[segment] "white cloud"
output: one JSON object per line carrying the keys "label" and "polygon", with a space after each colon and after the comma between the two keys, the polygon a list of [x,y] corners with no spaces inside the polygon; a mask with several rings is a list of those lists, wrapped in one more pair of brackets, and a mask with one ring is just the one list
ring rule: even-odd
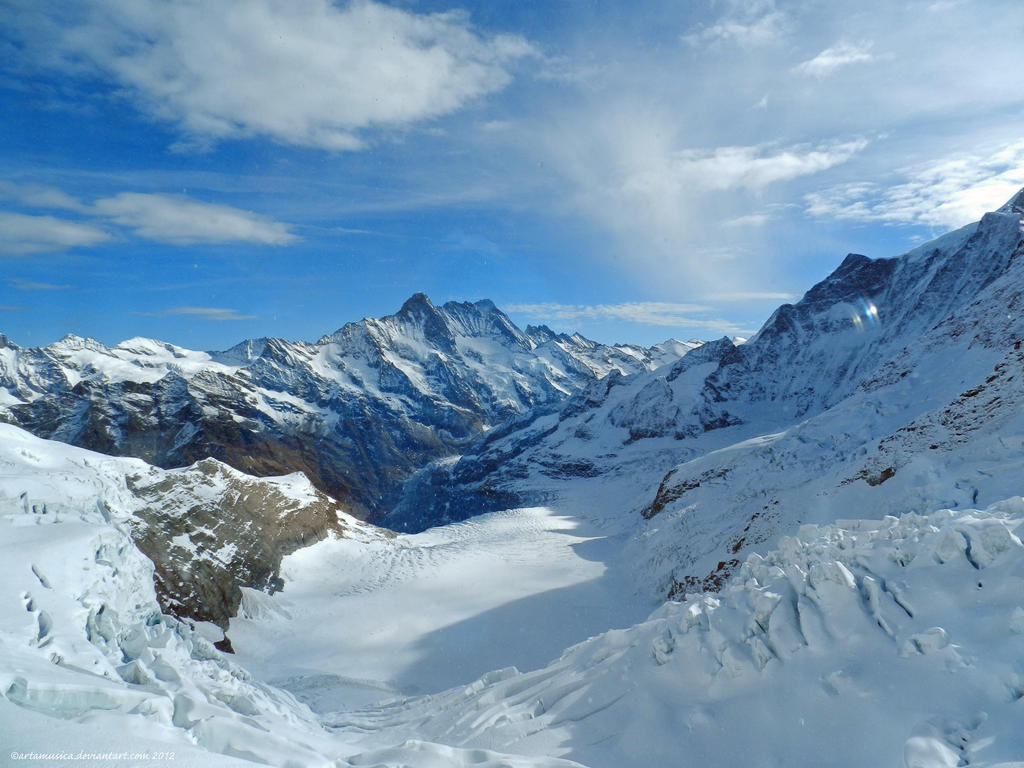
{"label": "white cloud", "polygon": [[490,120],[479,125],[480,130],[486,133],[494,133],[505,132],[513,129],[514,125],[511,121],[503,120]]}
{"label": "white cloud", "polygon": [[978,220],[985,213],[996,209],[1024,187],[1024,139],[982,154],[963,155],[903,170],[899,174],[903,180],[888,187],[873,183],[858,183],[843,185],[805,196],[809,215],[865,222],[934,226],[953,228]]}
{"label": "white cloud", "polygon": [[683,35],[682,40],[691,45],[720,42],[734,43],[742,47],[749,47],[774,42],[782,38],[788,27],[787,17],[775,7],[774,2],[751,2],[734,5],[713,24],[700,26]]}
{"label": "white cloud", "polygon": [[11,255],[22,255],[58,252],[77,247],[91,247],[110,240],[111,236],[102,230],[89,225],[49,216],[34,216],[10,212],[0,212],[0,254]]}
{"label": "white cloud", "polygon": [[[0,199],[12,200],[31,208],[71,210],[88,216],[104,218],[110,224],[133,230],[136,235],[155,241],[180,245],[204,243],[244,242],[267,245],[287,245],[301,239],[289,231],[288,225],[248,211],[225,205],[201,202],[190,197],[147,193],[125,192],[86,204],[57,188],[36,184],[21,184],[0,180]],[[98,245],[111,239],[109,234],[90,225],[51,217],[6,213],[1,224],[9,242],[0,245],[0,250],[10,253],[32,253]]]}
{"label": "white cloud", "polygon": [[800,145],[781,150],[766,146],[728,146],[709,150],[685,150],[676,152],[649,167],[629,175],[622,186],[625,191],[651,195],[678,195],[681,191],[694,189],[715,190],[745,189],[758,190],[777,182],[789,180],[823,171],[848,160],[867,146],[867,140],[859,139],[854,141],[821,144],[816,146]]}
{"label": "white cloud", "polygon": [[68,24],[36,22],[30,55],[73,72],[82,72],[83,63],[116,82],[152,117],[176,124],[196,142],[263,134],[283,143],[335,150],[354,150],[364,146],[363,131],[375,127],[401,126],[454,112],[473,99],[502,89],[510,82],[509,64],[534,52],[528,42],[517,36],[480,37],[462,12],[418,14],[367,0],[338,5],[326,0],[249,0],[239,3],[221,1],[97,0],[85,14],[70,14]]}
{"label": "white cloud", "polygon": [[18,279],[9,279],[8,283],[18,290],[23,291],[58,291],[70,289],[72,286],[65,284],[56,284]]}
{"label": "white cloud", "polygon": [[872,46],[868,43],[857,44],[841,42],[822,51],[814,57],[797,65],[796,70],[800,73],[820,78],[824,77],[843,67],[853,64],[873,61],[875,57],[870,51]]}
{"label": "white cloud", "polygon": [[511,304],[503,306],[507,312],[525,315],[543,322],[562,324],[576,322],[582,320],[601,321],[615,320],[655,326],[699,328],[730,335],[750,332],[727,320],[695,318],[691,315],[710,311],[709,307],[701,305],[667,302],[628,302],[617,304],[579,305],[552,303],[524,304]]}
{"label": "white cloud", "polygon": [[584,87],[591,87],[601,82],[608,74],[611,63],[591,55],[583,59],[574,59],[564,56],[551,56],[542,58],[542,67],[533,75],[540,81],[554,82]]}
{"label": "white cloud", "polygon": [[59,189],[39,184],[20,184],[0,179],[0,199],[12,200],[32,208],[54,209],[81,212],[87,207],[80,201]]}
{"label": "white cloud", "polygon": [[543,163],[570,192],[550,202],[550,210],[567,209],[582,215],[608,235],[591,251],[615,272],[644,291],[661,291],[670,284],[675,295],[690,298],[700,291],[741,289],[752,284],[775,285],[757,225],[768,226],[774,221],[765,218],[787,193],[786,184],[809,178],[849,161],[869,145],[863,138],[787,144],[773,142],[727,145],[705,149],[686,148],[692,124],[681,120],[661,105],[638,104],[634,99],[624,97],[604,102],[585,115],[554,111],[550,126],[531,143]]}
{"label": "white cloud", "polygon": [[229,308],[218,308],[187,306],[181,306],[157,312],[141,312],[136,314],[157,317],[186,316],[192,316],[207,320],[220,322],[256,319],[256,315],[241,315],[238,310]]}
{"label": "white cloud", "polygon": [[[814,275],[821,251],[837,247],[821,227],[797,236],[792,218],[805,207],[804,195],[847,180],[877,179],[897,168],[1009,136],[1018,137],[1024,85],[1019,30],[1024,20],[1024,4],[1000,3],[1001,24],[977,26],[977,3],[962,3],[944,13],[927,13],[929,2],[893,3],[871,0],[853,10],[843,4],[708,0],[671,5],[674,15],[657,16],[663,36],[665,19],[687,18],[685,45],[639,50],[630,34],[581,43],[573,58],[584,63],[594,57],[611,64],[600,83],[577,88],[570,99],[547,102],[542,124],[523,139],[537,159],[523,169],[543,169],[558,194],[536,195],[549,213],[579,214],[595,234],[587,251],[598,267],[643,291],[695,300],[706,294],[763,286],[786,289]],[[735,258],[707,257],[710,249]]]}
{"label": "white cloud", "polygon": [[771,220],[771,215],[764,213],[759,213],[755,214],[748,214],[732,218],[723,222],[724,226],[733,227],[762,227]]}
{"label": "white cloud", "polygon": [[132,229],[138,236],[155,241],[180,245],[203,243],[245,242],[268,245],[285,245],[295,242],[300,238],[290,232],[287,225],[247,211],[224,205],[205,203],[186,197],[126,192],[96,201],[93,206],[94,213],[108,218],[118,225]]}
{"label": "white cloud", "polygon": [[786,292],[770,291],[732,291],[725,293],[716,293],[707,295],[707,299],[713,301],[736,302],[759,301],[775,301],[790,302],[800,299],[799,295]]}

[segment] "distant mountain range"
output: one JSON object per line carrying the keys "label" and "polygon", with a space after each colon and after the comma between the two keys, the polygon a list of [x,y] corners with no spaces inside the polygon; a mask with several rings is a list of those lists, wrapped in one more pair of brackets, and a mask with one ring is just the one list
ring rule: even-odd
{"label": "distant mountain range", "polygon": [[828,521],[862,504],[884,513],[992,501],[1012,492],[1012,482],[1000,480],[1024,452],[1016,414],[1022,355],[1022,191],[998,211],[897,258],[877,259],[851,254],[797,303],[780,306],[755,336],[738,346],[727,338],[707,343],[670,341],[654,347],[609,346],[539,327],[518,328],[491,302],[433,304],[417,293],[393,316],[353,322],[313,343],[256,338],[222,352],[196,352],[138,337],[112,347],[71,336],[42,349],[22,349],[0,336],[0,417],[37,435],[110,454],[132,456],[165,468],[187,466],[210,457],[254,475],[300,472],[352,513],[396,530],[415,531],[489,511],[564,498],[586,479],[621,476],[633,500],[621,513],[649,520],[659,535],[637,534],[636,558],[657,561],[655,588],[671,596],[719,585],[751,549],[804,521]]}
{"label": "distant mountain range", "polygon": [[22,348],[0,335],[0,418],[38,435],[112,455],[136,457],[163,468],[183,467],[210,456],[253,475],[275,475],[302,470],[314,484],[362,517],[377,518],[392,509],[404,479],[433,459],[455,454],[494,425],[539,405],[558,403],[610,372],[629,375],[658,367],[699,345],[672,341],[651,348],[597,344],[578,335],[557,334],[542,326],[520,330],[491,301],[434,306],[422,292],[411,297],[395,315],[349,323],[313,344],[272,339],[247,340],[224,352],[196,352],[149,339],[133,338],[112,347],[71,335],[44,348]]}

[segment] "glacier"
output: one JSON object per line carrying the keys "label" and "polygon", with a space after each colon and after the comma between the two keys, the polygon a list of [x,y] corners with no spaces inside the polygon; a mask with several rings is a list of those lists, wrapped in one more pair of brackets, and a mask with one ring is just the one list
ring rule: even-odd
{"label": "glacier", "polygon": [[[803,526],[772,550],[750,555],[719,592],[661,606],[632,626],[596,634],[534,670],[500,669],[443,690],[412,696],[361,681],[363,701],[310,697],[293,679],[294,694],[267,682],[212,646],[211,627],[162,615],[152,585],[152,563],[139,552],[126,529],[135,500],[123,480],[139,461],[106,457],[31,436],[4,425],[0,451],[0,500],[3,556],[10,575],[0,613],[0,717],[12,751],[27,753],[46,745],[91,752],[128,744],[138,752],[173,752],[181,764],[496,766],[777,764],[951,766],[1012,766],[1024,749],[1019,723],[1024,677],[1019,651],[1024,633],[1024,499],[1012,498],[981,510],[965,509]],[[464,544],[478,548],[485,535],[453,531],[363,541],[333,537],[285,558],[284,570],[299,588],[242,603],[250,632],[263,625],[279,659],[313,660],[329,675],[331,657],[356,651],[356,639],[330,629],[344,622],[344,600],[324,578],[339,547],[394,545],[416,568],[385,568],[351,586],[380,598],[379,607],[407,608],[419,601],[422,616],[433,612],[423,585],[445,586],[464,614],[496,618],[471,600],[515,601],[517,591],[548,595],[553,585],[594,580],[579,564],[572,522],[524,510],[476,523],[498,542],[512,541],[508,528],[534,519],[534,546],[518,545],[516,571],[546,568],[537,582],[492,595],[495,581],[479,583],[496,551],[450,552]],[[580,621],[573,591],[556,592],[520,617],[526,629]],[[338,607],[319,635],[304,631],[303,605],[330,601]],[[384,643],[373,666],[358,660],[364,674],[384,678],[402,663]],[[395,633],[429,633],[412,612],[392,625]],[[451,683],[459,673],[453,666],[420,685]],[[499,634],[511,649],[521,642],[507,624]],[[300,631],[281,632],[287,615]],[[570,537],[560,547],[544,538],[548,536]]]}
{"label": "glacier", "polygon": [[[1023,192],[980,221],[890,260],[852,254],[798,302],[780,307],[753,338],[651,348],[600,347],[542,329],[517,330],[488,302],[436,306],[417,295],[396,316],[347,326],[313,346],[257,339],[223,353],[196,353],[138,338],[112,348],[73,338],[34,352],[0,342],[1,408],[15,424],[0,424],[0,547],[9,575],[0,606],[0,726],[10,764],[47,752],[173,754],[184,765],[556,767],[782,765],[1022,768],[1024,685],[1024,500],[1021,496],[1024,255]],[[155,402],[188,404],[163,416],[185,446],[191,408],[233,423],[236,438],[273,424],[301,425],[322,386],[364,390],[442,432],[455,424],[460,386],[490,377],[470,410],[478,427],[393,478],[382,529],[324,491],[310,464],[262,464],[259,478],[206,455],[163,469],[139,457],[113,456],[28,433],[24,417],[102,391],[88,406],[110,416],[122,397],[142,415]],[[102,427],[143,453],[147,444],[124,409]],[[514,386],[530,371],[536,397]],[[125,764],[111,755],[94,764]]]}

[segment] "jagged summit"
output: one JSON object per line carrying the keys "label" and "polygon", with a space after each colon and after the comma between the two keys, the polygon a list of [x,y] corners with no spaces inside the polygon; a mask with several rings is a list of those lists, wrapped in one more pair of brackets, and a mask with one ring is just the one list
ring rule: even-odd
{"label": "jagged summit", "polygon": [[[1020,401],[1011,371],[1018,370],[1024,322],[1018,308],[1024,285],[1023,191],[999,211],[893,259],[848,254],[834,271],[794,303],[781,305],[754,336],[739,346],[727,338],[705,344],[669,366],[622,380],[605,379],[590,385],[557,414],[543,414],[481,440],[456,463],[428,479],[439,504],[431,510],[424,503],[407,504],[409,528],[552,497],[552,485],[573,474],[589,477],[651,473],[646,515],[674,509],[689,531],[719,530],[724,515],[739,523],[728,552],[721,542],[705,550],[689,547],[687,557],[700,563],[687,573],[703,578],[719,563],[727,563],[755,538],[743,531],[773,531],[771,498],[762,500],[765,477],[778,477],[771,492],[797,506],[814,494],[790,490],[828,478],[827,493],[867,478],[849,491],[858,494],[867,481],[881,485],[905,464],[903,505],[913,498],[913,479],[935,477],[929,465],[973,434],[1002,430]],[[938,505],[953,497],[970,504],[970,490],[988,482],[952,464],[929,500]],[[991,454],[1015,467],[1019,433],[1011,431]],[[831,468],[844,460],[854,465],[835,478]],[[675,475],[663,474],[672,455],[680,466]],[[877,450],[883,455],[866,464],[855,459]],[[803,461],[809,468],[798,482],[795,473]]]}
{"label": "jagged summit", "polygon": [[404,477],[432,460],[454,453],[503,420],[539,405],[556,405],[594,380],[615,372],[632,375],[665,363],[665,349],[605,346],[576,335],[532,339],[489,300],[435,304],[423,293],[415,293],[395,314],[349,323],[313,344],[272,338],[248,339],[223,352],[196,352],[151,339],[132,338],[112,348],[72,336],[43,349],[13,349],[0,358],[0,416],[37,434],[107,453],[139,457],[163,467],[181,467],[211,456],[236,468],[263,476],[302,471],[317,485],[365,515],[388,510]]}
{"label": "jagged summit", "polygon": [[213,359],[226,364],[238,364],[243,365],[252,362],[263,354],[270,340],[266,336],[254,339],[247,339],[226,350],[208,353]]}
{"label": "jagged summit", "polygon": [[408,299],[403,304],[398,313],[399,315],[406,314],[411,314],[424,311],[436,311],[436,307],[425,293],[421,292],[416,292]]}
{"label": "jagged summit", "polygon": [[74,349],[93,348],[103,346],[100,342],[90,337],[84,337],[71,333],[67,333],[62,338],[50,345],[53,348]]}
{"label": "jagged summit", "polygon": [[1005,204],[996,211],[999,213],[1014,213],[1020,215],[1024,215],[1024,188],[1022,188]]}
{"label": "jagged summit", "polygon": [[361,321],[348,323],[338,330],[319,339],[317,345],[342,342],[355,336],[365,334],[368,329],[376,329],[375,334],[389,337],[408,333],[412,328],[445,347],[447,352],[452,352],[451,346],[456,335],[502,337],[516,345],[529,347],[522,333],[508,317],[489,299],[467,302],[450,301],[438,307],[424,292],[417,292],[404,302],[396,313],[379,318],[365,318]]}

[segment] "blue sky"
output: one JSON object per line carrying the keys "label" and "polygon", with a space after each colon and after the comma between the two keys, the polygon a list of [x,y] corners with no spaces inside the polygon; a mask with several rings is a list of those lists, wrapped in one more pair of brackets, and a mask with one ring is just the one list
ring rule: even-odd
{"label": "blue sky", "polygon": [[0,15],[0,331],[21,345],[44,345],[70,332],[110,343],[140,334],[199,349],[218,349],[255,335],[313,340],[349,321],[393,312],[416,290],[436,301],[492,299],[522,325],[539,322],[608,342],[748,335],[783,301],[796,299],[852,251],[889,257],[999,206],[1024,184],[1024,5],[1017,0],[868,0],[855,4],[772,0],[469,2],[396,2],[95,0],[81,3],[12,0]]}

